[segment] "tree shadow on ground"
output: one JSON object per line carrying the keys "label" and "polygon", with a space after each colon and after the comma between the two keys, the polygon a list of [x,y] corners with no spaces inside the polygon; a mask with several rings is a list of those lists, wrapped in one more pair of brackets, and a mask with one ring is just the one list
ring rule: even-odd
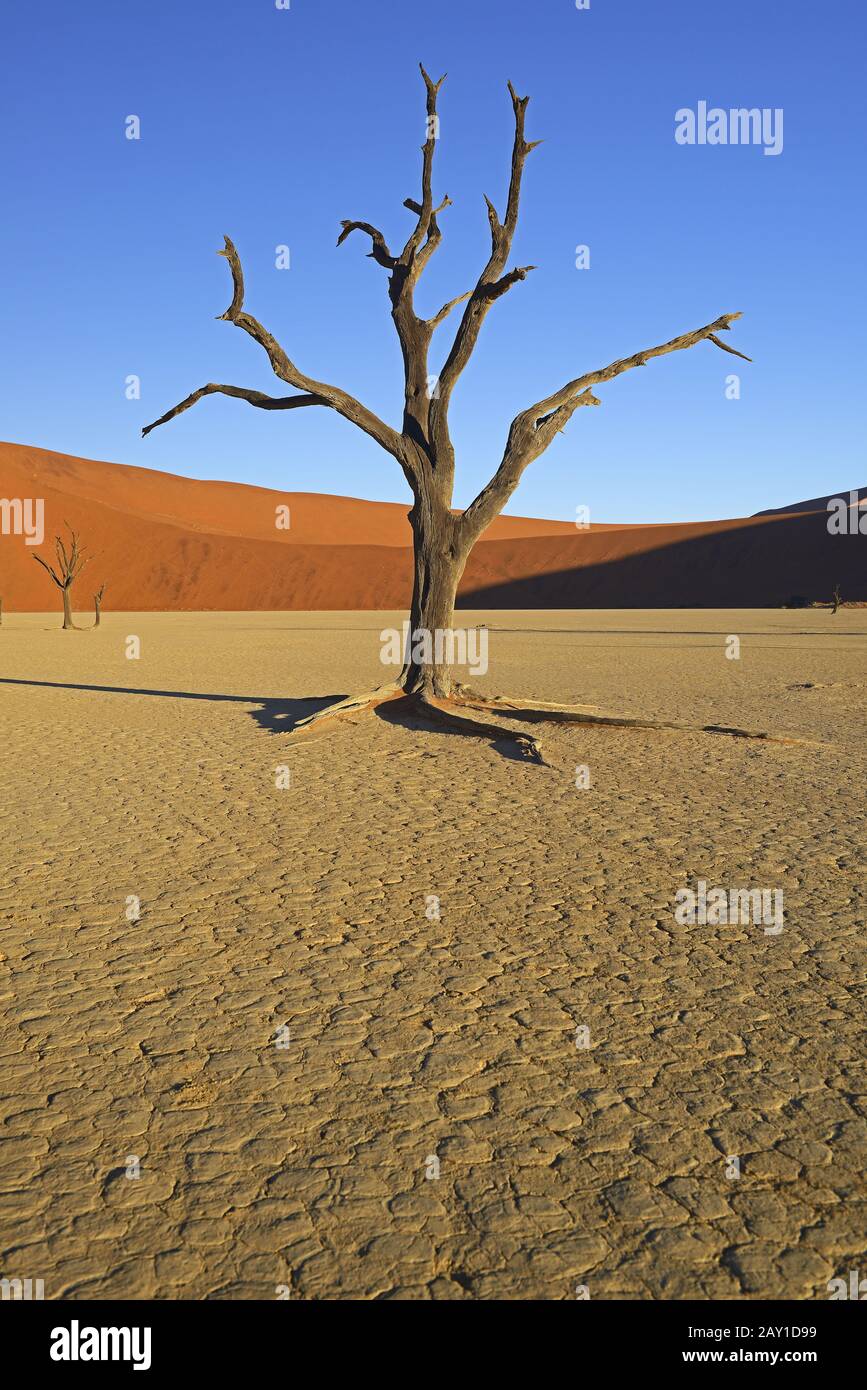
{"label": "tree shadow on ground", "polygon": [[0,678],[0,685],[9,685],[100,693],[106,693],[213,702],[224,702],[259,706],[249,713],[259,727],[275,733],[290,733],[299,721],[345,697],[340,695],[334,695],[288,699],[234,695],[217,693],[162,690],[16,678]]}
{"label": "tree shadow on ground", "polygon": [[[418,707],[409,696],[386,701],[375,706],[372,712],[379,718],[389,724],[436,735],[451,739],[461,735],[461,731],[443,727],[419,712]],[[509,729],[503,728],[503,739],[489,739],[490,746],[505,759],[526,763],[526,754],[510,740]],[[481,735],[467,731],[465,736],[472,737],[478,740]]]}
{"label": "tree shadow on ground", "polygon": [[273,733],[291,733],[301,720],[347,697],[338,694],[336,695],[288,699],[269,699],[258,701],[259,708],[248,712],[259,727]]}

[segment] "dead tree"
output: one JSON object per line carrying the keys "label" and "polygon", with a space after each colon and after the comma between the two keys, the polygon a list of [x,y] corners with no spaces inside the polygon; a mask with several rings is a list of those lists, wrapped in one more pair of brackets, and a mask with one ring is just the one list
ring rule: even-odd
{"label": "dead tree", "polygon": [[836,614],[842,603],[839,582],[835,587],[832,594],[832,613]]}
{"label": "dead tree", "polygon": [[[706,341],[738,357],[745,357],[719,339],[739,314],[725,313],[704,326],[571,379],[544,398],[519,411],[511,423],[502,459],[493,477],[462,514],[452,510],[455,456],[449,429],[449,409],[454,389],[474,350],[484,321],[493,305],[533,270],[532,264],[506,269],[518,220],[522,180],[527,156],[541,142],[524,138],[528,97],[519,97],[509,82],[515,129],[505,213],[503,219],[486,197],[492,251],[473,288],[444,304],[431,318],[420,317],[413,303],[417,283],[443,238],[439,218],[452,201],[446,196],[434,203],[432,174],[438,133],[437,99],[444,77],[435,83],[421,67],[427,95],[420,198],[403,201],[415,221],[402,249],[393,253],[380,229],[365,221],[343,220],[338,245],[356,231],[370,239],[370,257],[388,273],[388,296],[404,363],[404,404],[401,428],[395,430],[345,390],[305,375],[262,324],[244,309],[244,278],[238,251],[227,236],[223,251],[234,281],[231,305],[220,317],[243,330],[265,351],[275,375],[298,393],[274,398],[258,390],[211,382],[201,387],[143,430],[144,436],[214,392],[233,397],[265,410],[291,410],[317,406],[330,408],[361,429],[397,460],[412,492],[413,504],[409,514],[414,544],[414,578],[409,635],[452,630],[456,592],[471,549],[514,492],[525,469],[546,450],[580,407],[600,405],[593,389],[653,359]],[[419,713],[471,733],[516,738],[500,726],[473,720],[467,709],[497,711],[511,719],[543,720],[591,717],[576,708],[538,704],[531,706],[478,696],[454,681],[445,661],[412,655],[418,644],[411,643],[399,679],[377,690],[330,707],[303,723],[307,726],[402,696]],[[464,309],[439,375],[430,376],[429,349],[435,331],[461,303]],[[537,753],[536,740],[520,738],[525,748]]]}
{"label": "dead tree", "polygon": [[101,619],[101,605],[106,585],[104,581],[93,596],[95,613],[94,628],[100,627]]}
{"label": "dead tree", "polygon": [[68,551],[60,536],[55,537],[55,546],[57,561],[57,570],[40,556],[34,553],[33,559],[41,564],[61,591],[63,598],[63,630],[69,630],[75,627],[72,617],[71,600],[71,589],[73,583],[88,562],[80,548],[77,533],[66,523],[71,538]]}

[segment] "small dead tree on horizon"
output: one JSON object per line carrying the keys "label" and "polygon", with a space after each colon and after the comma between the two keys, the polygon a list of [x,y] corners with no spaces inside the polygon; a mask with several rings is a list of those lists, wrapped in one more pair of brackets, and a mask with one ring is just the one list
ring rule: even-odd
{"label": "small dead tree on horizon", "polygon": [[80,548],[77,533],[66,523],[70,536],[69,551],[59,535],[55,537],[55,547],[57,559],[57,570],[39,555],[34,553],[33,557],[48,573],[53,581],[62,592],[63,600],[63,630],[74,629],[75,625],[72,618],[71,599],[71,586],[88,562]]}
{"label": "small dead tree on horizon", "polygon": [[[414,576],[407,655],[398,680],[323,710],[296,726],[300,734],[325,720],[401,698],[417,712],[463,732],[513,739],[538,757],[537,741],[471,717],[467,710],[494,712],[531,722],[585,720],[590,716],[574,707],[511,701],[479,695],[453,681],[449,665],[435,654],[418,656],[414,635],[451,631],[457,588],[472,547],[512,496],[525,469],[548,448],[579,408],[601,404],[592,389],[656,358],[706,341],[741,358],[745,356],[720,340],[740,313],[724,313],[706,325],[572,379],[513,417],[499,468],[464,512],[452,510],[455,456],[449,429],[449,409],[454,389],[475,348],[483,324],[491,307],[535,268],[530,264],[506,269],[517,224],[525,159],[540,142],[524,139],[528,97],[519,97],[509,82],[515,129],[504,219],[486,196],[492,251],[473,288],[444,304],[431,318],[420,318],[414,306],[414,289],[442,239],[439,217],[452,203],[447,195],[434,204],[432,173],[438,133],[437,99],[444,77],[435,82],[421,66],[426,92],[426,139],[422,149],[421,196],[403,201],[415,221],[402,250],[393,253],[380,229],[365,221],[343,221],[338,246],[355,231],[371,239],[369,257],[388,272],[388,296],[404,362],[404,405],[401,429],[391,427],[347,391],[305,375],[261,323],[244,309],[244,278],[239,254],[228,236],[223,251],[233,278],[233,300],[221,318],[244,330],[266,353],[275,375],[300,394],[272,397],[258,390],[209,382],[141,431],[144,436],[214,392],[230,396],[266,410],[289,410],[317,406],[330,408],[361,429],[397,460],[413,494],[409,518],[413,534]],[[462,303],[464,307],[451,346],[438,375],[430,376],[428,358],[434,330]]]}
{"label": "small dead tree on horizon", "polygon": [[101,605],[106,586],[105,580],[93,596],[95,613],[94,628],[100,627],[101,618]]}

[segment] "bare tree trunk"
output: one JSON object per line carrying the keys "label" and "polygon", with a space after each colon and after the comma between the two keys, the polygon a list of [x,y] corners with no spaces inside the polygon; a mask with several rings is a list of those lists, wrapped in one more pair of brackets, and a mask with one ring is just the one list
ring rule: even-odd
{"label": "bare tree trunk", "polygon": [[74,625],[72,615],[70,589],[69,585],[62,588],[63,602],[63,630],[73,629]]}
{"label": "bare tree trunk", "polygon": [[95,620],[94,625],[95,628],[100,626],[101,616],[101,608],[99,596],[95,594],[94,599]]}
{"label": "bare tree trunk", "polygon": [[[437,644],[437,635],[453,629],[456,591],[464,569],[468,552],[459,538],[455,519],[446,507],[431,506],[426,498],[410,512],[414,541],[414,585],[410,616],[410,648],[401,681],[406,692],[412,694],[423,692],[446,698],[451,690],[451,670],[442,657],[442,637]],[[420,642],[416,649],[418,659],[413,659],[413,644],[419,638],[426,639],[430,647],[428,654]]]}

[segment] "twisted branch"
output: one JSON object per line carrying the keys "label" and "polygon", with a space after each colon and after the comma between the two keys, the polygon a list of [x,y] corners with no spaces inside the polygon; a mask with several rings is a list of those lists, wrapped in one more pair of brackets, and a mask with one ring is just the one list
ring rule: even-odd
{"label": "twisted branch", "polygon": [[397,260],[390,251],[383,235],[379,230],[367,222],[343,220],[341,224],[342,230],[337,241],[338,247],[354,231],[360,231],[370,236],[372,243],[372,250],[368,255],[385,268],[392,269],[396,266]]}
{"label": "twisted branch", "polygon": [[718,332],[729,331],[731,323],[743,315],[739,312],[723,314],[712,323],[701,328],[683,334],[661,345],[644,350],[624,359],[620,359],[602,369],[588,373],[567,383],[563,388],[523,412],[515,419],[529,422],[563,406],[578,392],[613,379],[627,370],[644,365],[651,359],[677,351],[689,348],[704,340],[709,340],[722,349],[749,361],[748,357],[722,343],[716,336]]}
{"label": "twisted branch", "polygon": [[209,383],[192,393],[188,397],[151,424],[143,428],[142,433],[143,437],[159,426],[164,424],[196,403],[205,395],[219,393],[244,400],[256,407],[269,410],[285,410],[314,405],[329,405],[328,401],[323,397],[310,394],[302,394],[286,397],[271,397],[261,391],[223,384]]}
{"label": "twisted branch", "polygon": [[601,404],[590,388],[613,379],[628,370],[644,365],[653,358],[686,349],[706,340],[747,361],[751,359],[720,341],[715,334],[730,329],[731,323],[743,315],[738,312],[723,315],[711,324],[681,335],[663,344],[618,360],[599,370],[587,373],[569,382],[557,392],[519,413],[512,422],[503,459],[495,475],[467,509],[461,523],[470,536],[478,535],[500,511],[515,489],[525,468],[546,449],[579,407]]}
{"label": "twisted branch", "polygon": [[233,282],[233,298],[227,310],[218,318],[231,322],[246,332],[265,350],[275,375],[305,394],[306,398],[275,399],[274,404],[262,393],[246,391],[242,388],[226,387],[212,383],[194,393],[159,419],[143,429],[143,436],[192,405],[206,394],[216,391],[239,397],[265,409],[292,409],[300,405],[325,404],[366,432],[399,461],[405,472],[411,467],[400,435],[354,397],[341,389],[308,377],[297,368],[279,343],[258,320],[243,310],[244,292],[243,270],[237,250],[229,237],[224,237],[225,248],[217,253],[228,260]]}

